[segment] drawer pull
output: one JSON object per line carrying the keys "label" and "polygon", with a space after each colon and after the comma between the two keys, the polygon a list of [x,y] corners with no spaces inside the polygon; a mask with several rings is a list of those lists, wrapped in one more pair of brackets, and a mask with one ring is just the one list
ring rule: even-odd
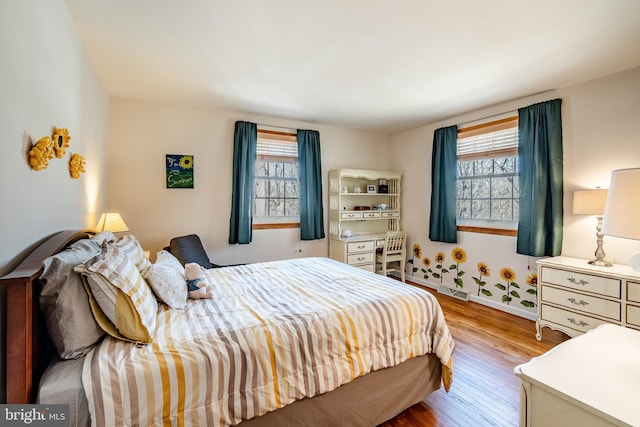
{"label": "drawer pull", "polygon": [[367,247],[364,245],[358,245],[357,248],[360,249],[364,249]]}
{"label": "drawer pull", "polygon": [[589,303],[583,300],[576,301],[576,299],[572,297],[566,299],[568,300],[568,301],[576,305],[579,305],[584,306],[589,305]]}
{"label": "drawer pull", "polygon": [[571,283],[575,284],[584,285],[589,284],[589,282],[582,279],[578,280],[576,278],[572,277],[566,279]]}
{"label": "drawer pull", "polygon": [[568,321],[573,324],[579,326],[583,327],[588,326],[588,323],[585,322],[581,320],[579,322],[574,319],[576,318],[570,317],[572,318],[567,318]]}
{"label": "drawer pull", "polygon": [[363,257],[358,257],[357,260],[359,261],[363,261],[367,258]]}

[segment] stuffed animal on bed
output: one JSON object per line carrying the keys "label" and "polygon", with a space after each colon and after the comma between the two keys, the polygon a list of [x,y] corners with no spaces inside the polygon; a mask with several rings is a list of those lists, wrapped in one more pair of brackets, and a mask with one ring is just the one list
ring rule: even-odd
{"label": "stuffed animal on bed", "polygon": [[212,285],[208,283],[203,277],[204,268],[196,263],[187,263],[185,266],[185,274],[189,297],[193,299],[197,299],[212,298]]}

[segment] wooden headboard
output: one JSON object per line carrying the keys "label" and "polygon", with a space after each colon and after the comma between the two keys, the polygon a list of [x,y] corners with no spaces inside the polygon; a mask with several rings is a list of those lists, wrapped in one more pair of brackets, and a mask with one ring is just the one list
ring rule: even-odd
{"label": "wooden headboard", "polygon": [[11,272],[0,278],[0,285],[6,286],[6,395],[6,403],[12,404],[27,403],[34,403],[40,378],[55,350],[48,335],[39,307],[39,297],[41,286],[39,278],[43,270],[43,261],[48,257],[60,251],[74,242],[94,235],[96,231],[88,230],[69,230],[59,232],[50,237],[37,247]]}

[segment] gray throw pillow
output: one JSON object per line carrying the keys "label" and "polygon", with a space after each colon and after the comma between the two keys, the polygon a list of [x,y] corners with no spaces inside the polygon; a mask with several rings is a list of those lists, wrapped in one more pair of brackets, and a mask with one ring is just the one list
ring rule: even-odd
{"label": "gray throw pillow", "polygon": [[73,244],[65,250],[46,259],[43,263],[43,271],[41,278],[44,282],[39,301],[49,334],[61,358],[66,359],[73,359],[84,355],[104,336],[104,332],[98,325],[94,318],[89,303],[89,298],[80,275],[73,270],[76,265],[80,264],[100,251],[100,246],[98,242],[92,239],[83,239]]}

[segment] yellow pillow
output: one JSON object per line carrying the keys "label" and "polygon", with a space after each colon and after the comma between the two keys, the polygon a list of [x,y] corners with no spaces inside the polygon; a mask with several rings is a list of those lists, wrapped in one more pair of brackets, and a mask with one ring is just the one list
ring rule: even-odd
{"label": "yellow pillow", "polygon": [[122,249],[114,244],[108,244],[103,246],[101,253],[91,258],[74,269],[86,278],[86,284],[88,288],[92,310],[97,322],[104,331],[117,338],[143,343],[151,342],[155,328],[158,305],[154,295],[135,264]]}

